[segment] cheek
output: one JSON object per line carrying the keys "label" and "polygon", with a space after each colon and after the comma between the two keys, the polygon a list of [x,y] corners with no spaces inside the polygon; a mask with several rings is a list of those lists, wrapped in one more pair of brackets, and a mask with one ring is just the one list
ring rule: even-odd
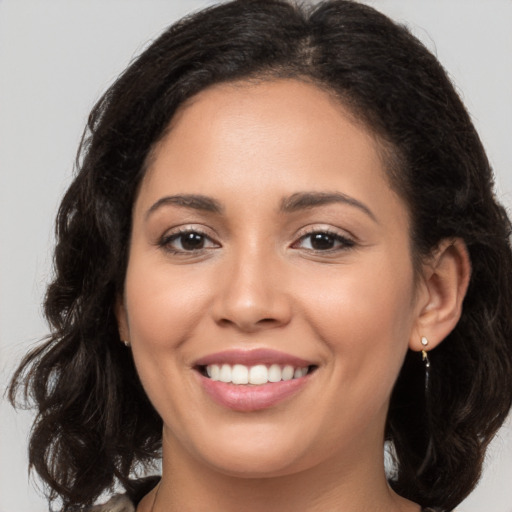
{"label": "cheek", "polygon": [[[342,334],[348,327],[356,338],[365,338],[370,331],[381,331],[381,337],[397,334],[395,330],[410,324],[413,312],[413,288],[412,271],[406,264],[399,270],[395,270],[392,265],[374,258],[364,265],[342,266],[316,273],[314,282],[309,281],[308,286],[297,286],[295,293],[310,305],[306,308],[324,318],[318,322],[319,326],[336,336]],[[374,342],[379,343],[378,337]],[[306,294],[300,290],[307,290]]]}
{"label": "cheek", "polygon": [[314,286],[309,286],[310,294],[300,294],[308,325],[315,330],[315,337],[322,340],[328,348],[336,371],[344,382],[366,382],[373,385],[379,381],[384,388],[392,387],[404,358],[415,319],[414,315],[412,266],[405,258],[401,265],[395,265],[396,260],[390,255],[385,257],[370,259],[367,264],[335,268],[321,275],[317,274]]}
{"label": "cheek", "polygon": [[[189,344],[209,307],[208,290],[211,286],[206,275],[202,274],[198,280],[199,273],[182,266],[172,267],[160,258],[148,258],[144,252],[141,256],[132,250],[131,260],[127,270],[125,285],[125,301],[128,314],[128,325],[134,360],[140,380],[150,400],[165,420],[175,425],[185,424],[180,411],[187,410],[183,406],[183,397],[191,395],[190,382],[182,377],[190,362],[190,351]],[[172,391],[180,389],[179,395]]]}
{"label": "cheek", "polygon": [[191,270],[181,266],[176,270],[167,265],[155,263],[151,265],[144,265],[142,269],[135,260],[128,268],[125,288],[127,309],[129,313],[128,322],[133,345],[151,346],[155,349],[169,349],[185,341],[191,330],[197,323],[208,306],[208,279],[198,279]]}

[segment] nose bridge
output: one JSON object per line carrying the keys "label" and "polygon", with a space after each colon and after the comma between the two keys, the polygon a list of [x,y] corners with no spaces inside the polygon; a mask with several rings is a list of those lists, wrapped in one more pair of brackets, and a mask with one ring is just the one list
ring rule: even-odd
{"label": "nose bridge", "polygon": [[226,260],[225,273],[222,279],[222,284],[218,294],[215,310],[217,322],[233,325],[244,331],[251,331],[279,325],[283,325],[289,321],[291,308],[282,284],[282,264],[279,254],[269,244],[255,243],[248,242],[241,244],[232,250]]}

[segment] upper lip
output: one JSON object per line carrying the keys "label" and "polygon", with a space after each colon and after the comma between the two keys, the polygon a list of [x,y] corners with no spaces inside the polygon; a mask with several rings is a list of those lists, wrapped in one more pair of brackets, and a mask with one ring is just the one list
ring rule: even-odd
{"label": "upper lip", "polygon": [[206,366],[216,364],[240,364],[248,366],[253,366],[258,364],[273,365],[271,364],[290,365],[296,368],[302,368],[314,365],[313,361],[308,361],[299,357],[271,349],[260,348],[251,350],[233,349],[210,354],[200,358],[195,362],[195,366]]}

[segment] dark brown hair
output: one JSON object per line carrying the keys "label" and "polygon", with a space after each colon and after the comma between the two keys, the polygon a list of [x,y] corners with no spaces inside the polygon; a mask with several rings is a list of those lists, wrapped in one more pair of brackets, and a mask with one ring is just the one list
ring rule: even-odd
{"label": "dark brown hair", "polygon": [[485,449],[510,410],[512,399],[512,257],[510,245],[510,222],[494,196],[491,168],[468,114],[437,59],[403,27],[369,7],[347,0],[328,1],[311,7],[300,7],[281,0],[239,0],[206,9],[171,26],[130,65],[93,108],[77,159],[77,174],[62,202],[56,224],[55,276],[46,293],[45,312],[52,330],[48,340],[24,359],[12,382],[9,395],[14,403],[21,389],[24,400],[36,405],[38,411],[30,442],[30,463],[47,485],[50,501],[60,498],[65,512],[87,506],[118,480],[131,493],[138,488],[130,477],[134,468],[158,458],[161,442],[161,421],[140,385],[130,353],[119,341],[113,306],[123,287],[131,225],[131,210],[149,153],[164,132],[182,102],[214,83],[242,80],[287,77],[307,80],[329,90],[390,149],[390,180],[408,205],[412,217],[412,249],[418,258],[426,257],[443,239],[460,238],[467,244],[473,271],[459,324],[440,346],[431,352],[430,392],[423,396],[424,374],[418,354],[409,352],[393,392],[385,434],[395,449],[396,467],[389,484],[400,494],[421,504],[451,510],[467,496],[479,478]]}

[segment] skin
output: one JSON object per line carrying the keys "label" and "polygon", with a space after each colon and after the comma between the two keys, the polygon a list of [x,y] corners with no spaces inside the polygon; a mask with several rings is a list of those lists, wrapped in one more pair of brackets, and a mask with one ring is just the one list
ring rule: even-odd
{"label": "skin", "polygon": [[[411,253],[409,215],[406,205],[390,187],[376,138],[327,93],[310,84],[289,79],[270,82],[216,85],[200,93],[178,111],[165,138],[154,149],[133,210],[133,226],[124,295],[116,306],[121,338],[131,341],[133,355],[143,386],[163,421],[163,477],[155,500],[156,489],[141,502],[137,511],[193,511],[250,511],[419,511],[419,506],[392,493],[386,481],[383,460],[383,436],[390,394],[408,348],[421,351],[420,336],[428,336],[430,349],[440,342],[457,322],[469,274],[469,263],[462,242],[446,241],[415,277]],[[272,348],[314,362],[318,367],[300,392],[273,407],[257,412],[236,412],[214,403],[200,386],[194,360],[226,349]],[[301,193],[341,194],[345,200],[282,212],[283,202]],[[215,200],[223,211],[215,212],[160,201],[166,196],[198,194]],[[198,249],[186,250],[179,230],[203,233]],[[313,249],[311,233],[326,233],[333,248]]]}

